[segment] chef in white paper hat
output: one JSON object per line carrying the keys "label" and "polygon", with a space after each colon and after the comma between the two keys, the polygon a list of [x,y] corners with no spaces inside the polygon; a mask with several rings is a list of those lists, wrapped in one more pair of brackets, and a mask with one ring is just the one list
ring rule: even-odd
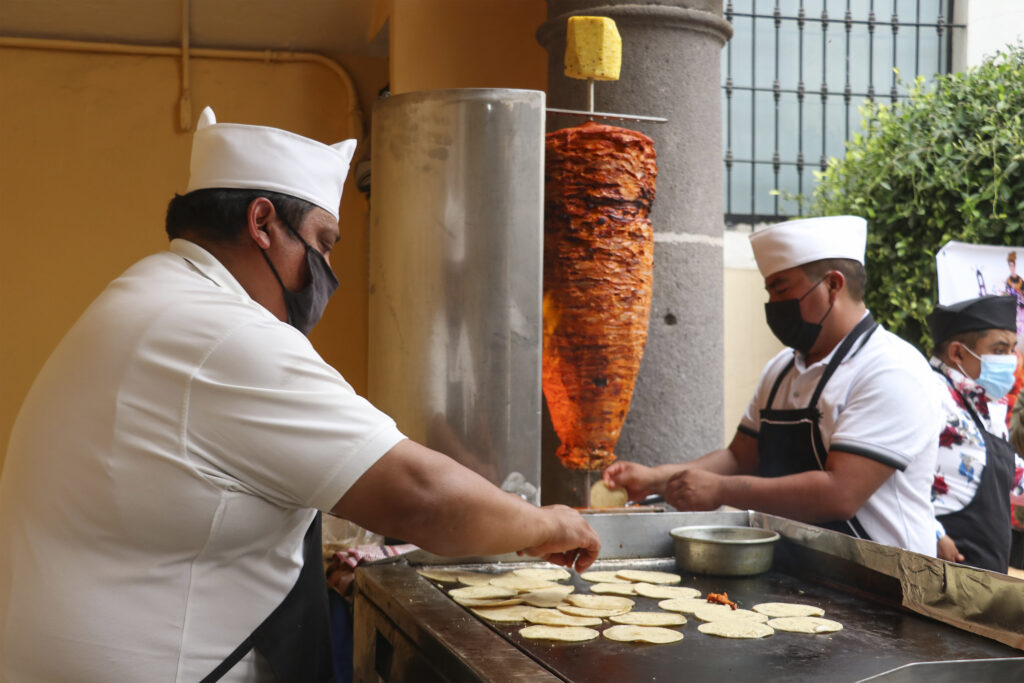
{"label": "chef in white paper hat", "polygon": [[[306,337],[337,285],[328,257],[339,236],[339,202],[356,141],[328,145],[276,128],[218,122],[206,108],[194,134],[188,191],[171,199],[165,219],[170,248],[136,263],[108,286],[67,334],[38,377],[15,422],[0,488],[0,609],[17,628],[0,629],[0,679],[100,681],[171,680],[206,681],[318,681],[334,679],[319,513],[332,512],[370,530],[449,556],[490,555],[517,551],[585,569],[597,556],[601,541],[577,511],[563,506],[537,507],[500,489],[448,457],[404,437],[392,419],[355,393],[342,376],[322,359]],[[64,558],[75,566],[71,581],[55,558]]]}
{"label": "chef in white paper hat", "polygon": [[929,494],[941,421],[928,362],[914,347],[877,325],[864,305],[866,220],[851,215],[790,220],[752,233],[749,238],[770,299],[764,307],[769,328],[786,347],[765,366],[756,391],[729,446],[686,463],[649,467],[627,462],[615,463],[604,472],[606,484],[626,487],[634,500],[656,492],[680,510],[712,510],[722,505],[755,510],[812,523],[861,538],[935,556],[937,549]]}

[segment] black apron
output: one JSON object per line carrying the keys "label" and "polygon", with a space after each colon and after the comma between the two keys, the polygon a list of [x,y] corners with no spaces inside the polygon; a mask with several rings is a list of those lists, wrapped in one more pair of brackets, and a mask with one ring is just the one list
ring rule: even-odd
{"label": "black apron", "polygon": [[321,516],[319,510],[304,537],[304,563],[296,583],[281,603],[231,654],[203,679],[201,683],[212,683],[219,680],[252,649],[257,650],[268,662],[277,680],[283,683],[308,683],[334,681],[334,674],[331,653],[328,598],[322,555]]}
{"label": "black apron", "polygon": [[937,516],[948,534],[955,542],[958,550],[964,557],[964,564],[1003,573],[1007,573],[1011,543],[1011,523],[1009,493],[1012,487],[1015,470],[1014,450],[1006,440],[986,430],[979,416],[968,399],[955,388],[948,376],[935,369],[959,395],[984,439],[986,462],[973,499],[962,510]]}
{"label": "black apron", "polygon": [[[765,408],[760,411],[760,427],[758,439],[759,475],[763,477],[779,477],[814,470],[825,470],[828,453],[822,438],[819,424],[821,415],[816,405],[825,386],[857,340],[863,335],[865,344],[878,326],[869,313],[851,331],[836,350],[813,393],[806,409],[772,409],[774,399],[783,379],[795,363],[795,356],[779,374],[772,388]],[[869,540],[868,535],[855,517],[849,520],[821,523],[819,526]]]}

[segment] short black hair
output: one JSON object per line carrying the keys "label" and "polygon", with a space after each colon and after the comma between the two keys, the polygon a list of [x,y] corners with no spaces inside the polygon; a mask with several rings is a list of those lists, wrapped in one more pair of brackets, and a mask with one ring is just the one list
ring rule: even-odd
{"label": "short black hair", "polygon": [[942,341],[934,348],[933,355],[943,360],[953,342],[959,342],[973,351],[981,340],[988,335],[989,329],[964,332],[954,335]]}
{"label": "short black hair", "polygon": [[830,271],[838,271],[842,273],[846,281],[846,288],[854,302],[863,302],[866,283],[866,272],[863,264],[858,261],[851,259],[836,258],[834,259],[824,259],[804,264],[800,267],[808,278],[815,281],[821,279]]}
{"label": "short black hair", "polygon": [[296,230],[306,215],[315,205],[307,201],[288,195],[262,190],[215,188],[197,190],[181,195],[176,194],[170,201],[166,213],[165,228],[169,238],[174,239],[190,234],[197,235],[215,242],[231,242],[243,234],[246,228],[249,205],[257,198],[263,197],[269,200],[282,220]]}

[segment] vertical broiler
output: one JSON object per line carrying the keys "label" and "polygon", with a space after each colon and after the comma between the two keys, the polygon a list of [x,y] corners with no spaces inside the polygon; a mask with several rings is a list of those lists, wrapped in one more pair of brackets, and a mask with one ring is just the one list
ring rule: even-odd
{"label": "vertical broiler", "polygon": [[547,133],[545,153],[545,207],[542,384],[552,423],[561,443],[556,454],[565,468],[586,472],[584,490],[588,508],[591,473],[598,473],[616,459],[614,450],[628,411],[647,336],[653,281],[653,230],[648,217],[655,194],[657,170],[653,140],[640,132],[594,122],[594,118],[665,121],[656,117],[601,113],[594,111],[594,80],[617,81],[621,64],[621,41],[613,20],[605,17],[569,17],[564,74],[588,81],[588,110],[548,110],[587,117],[587,123]]}

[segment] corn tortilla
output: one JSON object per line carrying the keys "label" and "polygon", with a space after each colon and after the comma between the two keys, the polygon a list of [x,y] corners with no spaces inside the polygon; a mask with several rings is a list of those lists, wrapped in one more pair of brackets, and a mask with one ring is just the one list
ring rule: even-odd
{"label": "corn tortilla", "polygon": [[580,578],[586,581],[594,583],[630,583],[628,580],[618,577],[616,571],[589,571],[580,574]]}
{"label": "corn tortilla", "polygon": [[643,582],[639,583],[631,584],[637,594],[646,597],[658,599],[683,598],[696,598],[701,596],[701,591],[694,588],[679,586],[658,585]]}
{"label": "corn tortilla", "polygon": [[788,617],[815,616],[820,616],[824,615],[824,610],[816,606],[804,604],[775,602],[755,604],[752,609],[771,618]]}
{"label": "corn tortilla", "polygon": [[674,626],[687,624],[687,620],[682,614],[666,612],[630,612],[625,614],[609,616],[609,621],[618,624],[642,626]]}
{"label": "corn tortilla", "polygon": [[836,621],[813,616],[801,616],[797,617],[786,617],[771,619],[766,623],[776,630],[804,633],[829,633],[839,631],[843,629],[842,624]]}
{"label": "corn tortilla", "polygon": [[596,626],[602,623],[601,618],[570,615],[562,612],[556,609],[549,609],[533,608],[525,614],[525,618],[529,623],[557,626]]}
{"label": "corn tortilla", "polygon": [[590,628],[577,626],[563,626],[531,625],[520,630],[519,635],[525,638],[577,642],[590,640],[598,637],[600,633],[596,630]]}
{"label": "corn tortilla", "polygon": [[590,493],[589,504],[591,508],[624,507],[628,501],[628,494],[625,488],[611,489],[607,487],[603,480],[599,480],[591,486]]}
{"label": "corn tortilla", "polygon": [[742,609],[733,609],[726,605],[709,603],[694,609],[694,616],[702,621],[710,622],[723,620],[744,619],[750,620],[761,623],[768,622],[768,616],[750,610]]}
{"label": "corn tortilla", "polygon": [[551,568],[532,567],[530,568],[523,568],[512,570],[513,575],[534,579],[552,581],[559,581],[571,578],[571,573],[565,569],[557,567]]}
{"label": "corn tortilla", "polygon": [[624,642],[639,642],[663,644],[681,641],[684,637],[681,632],[670,629],[652,626],[618,625],[606,629],[601,633],[604,637],[612,640]]}
{"label": "corn tortilla", "polygon": [[699,631],[706,634],[729,638],[760,638],[772,635],[774,631],[772,627],[767,624],[748,619],[726,619],[726,620],[703,623],[698,626]]}

